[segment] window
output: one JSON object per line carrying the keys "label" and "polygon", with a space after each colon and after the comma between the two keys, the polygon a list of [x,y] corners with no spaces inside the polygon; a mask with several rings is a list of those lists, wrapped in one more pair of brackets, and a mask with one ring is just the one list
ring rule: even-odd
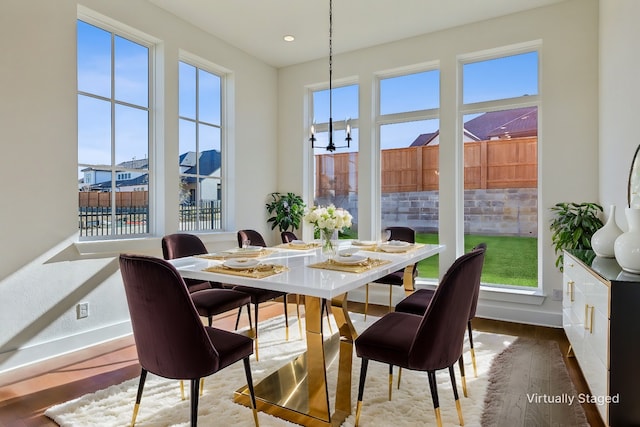
{"label": "window", "polygon": [[537,242],[538,218],[537,212],[538,186],[537,176],[538,166],[537,146],[538,135],[538,51],[525,52],[479,60],[471,59],[462,63],[463,81],[463,105],[461,109],[463,119],[464,201],[465,251],[482,242],[487,242],[488,247],[482,279],[482,283],[538,287]]}
{"label": "window", "polygon": [[[439,70],[430,70],[415,73],[384,77],[379,80],[380,103],[379,108],[380,114],[377,120],[379,127],[381,175],[380,201],[381,211],[381,226],[383,230],[390,226],[407,226],[415,229],[417,241],[425,243],[438,243],[439,174]],[[438,255],[419,262],[418,269],[420,277],[438,280]]]}
{"label": "window", "polygon": [[150,138],[150,44],[103,29],[78,19],[77,25],[78,137],[79,226],[81,238],[101,238],[125,237],[149,233],[149,175],[151,171],[149,162]]}
{"label": "window", "polygon": [[314,184],[314,204],[325,206],[330,204],[347,209],[354,218],[349,237],[357,237],[357,202],[358,184],[357,175],[358,153],[358,130],[357,126],[358,110],[358,84],[333,88],[333,105],[332,110],[333,118],[333,141],[336,146],[344,146],[346,142],[347,122],[351,125],[351,137],[350,148],[339,148],[334,152],[326,151],[323,147],[328,146],[329,114],[329,89],[320,90],[312,92],[313,120],[316,140],[314,154]]}
{"label": "window", "polygon": [[222,141],[223,137],[222,118],[222,88],[223,78],[216,74],[182,61],[179,64],[179,153],[180,185],[179,230],[222,230],[222,190],[223,186]]}

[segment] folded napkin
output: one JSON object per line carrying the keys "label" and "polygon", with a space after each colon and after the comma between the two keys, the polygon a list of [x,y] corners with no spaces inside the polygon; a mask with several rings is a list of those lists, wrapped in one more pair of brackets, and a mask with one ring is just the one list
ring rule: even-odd
{"label": "folded napkin", "polygon": [[233,269],[223,265],[213,266],[204,269],[203,271],[240,276],[259,279],[267,277],[290,270],[288,268],[282,265],[274,264],[260,264],[253,268],[240,270],[241,269]]}
{"label": "folded napkin", "polygon": [[309,265],[309,267],[355,273],[361,273],[369,270],[372,268],[391,263],[391,261],[372,258],[368,258],[358,263],[342,263],[332,259],[329,259],[325,261]]}

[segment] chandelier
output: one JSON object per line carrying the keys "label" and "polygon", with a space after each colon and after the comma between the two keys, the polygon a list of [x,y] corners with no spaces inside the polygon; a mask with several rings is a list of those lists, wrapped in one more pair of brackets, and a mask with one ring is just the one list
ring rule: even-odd
{"label": "chandelier", "polygon": [[[336,146],[333,141],[333,131],[332,108],[332,47],[333,25],[333,18],[332,20],[333,13],[332,8],[333,0],[329,0],[329,111],[328,134],[328,145],[324,147],[327,151],[332,152],[339,148],[349,148],[351,140],[351,132],[350,119],[345,120],[346,139],[345,137],[346,145]],[[323,148],[315,145],[316,140],[315,135],[315,129],[313,124],[310,130],[310,140],[313,148]]]}

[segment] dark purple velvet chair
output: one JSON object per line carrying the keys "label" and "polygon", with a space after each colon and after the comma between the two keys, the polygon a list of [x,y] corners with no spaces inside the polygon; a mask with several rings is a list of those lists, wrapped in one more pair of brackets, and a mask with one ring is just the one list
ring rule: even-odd
{"label": "dark purple velvet chair", "polygon": [[[208,325],[212,327],[212,320],[213,316],[219,314],[235,309],[239,309],[239,314],[242,306],[246,305],[248,311],[250,306],[251,300],[250,296],[245,293],[230,289],[224,289],[221,284],[191,279],[184,279],[199,314],[208,319]],[[195,235],[183,233],[176,233],[162,237],[162,248],[164,260],[168,260],[196,255],[206,254],[207,250],[201,239]],[[249,312],[249,325],[252,329],[252,320]],[[239,315],[236,323],[236,330],[238,326]]]}
{"label": "dark purple velvet chair", "polygon": [[200,383],[200,379],[215,373],[238,361],[243,360],[256,427],[258,422],[249,358],[253,351],[253,342],[250,338],[231,332],[206,326],[202,323],[183,280],[175,268],[165,260],[148,256],[121,254],[119,260],[141,372],[131,426],[135,425],[137,415],[146,378],[148,372],[166,378],[191,381],[191,426],[197,426],[197,417]]}
{"label": "dark purple velvet chair", "polygon": [[296,235],[292,232],[288,231],[282,231],[281,234],[281,238],[283,243],[289,243],[295,240],[298,240]]}
{"label": "dark purple velvet chair", "polygon": [[[420,289],[415,292],[396,305],[396,311],[421,315],[425,312],[433,297],[435,290],[427,289]],[[474,376],[477,377],[477,367],[473,341],[472,326],[471,320],[475,317],[479,295],[480,283],[479,278],[472,278],[477,281],[477,285],[474,290],[471,307],[469,313],[468,321],[467,325],[470,350],[474,372]],[[461,358],[461,371],[463,379],[464,394],[467,395],[466,389],[466,385],[464,381],[464,366]],[[486,243],[479,243],[474,249],[482,248],[486,250]]]}
{"label": "dark purple velvet chair", "polygon": [[355,341],[356,353],[362,360],[356,414],[356,427],[359,421],[368,364],[370,360],[389,364],[389,391],[391,395],[391,381],[394,365],[406,369],[427,372],[436,419],[438,426],[442,426],[436,380],[436,371],[448,368],[451,380],[460,425],[464,424],[455,380],[454,365],[461,357],[468,316],[476,283],[468,277],[480,277],[483,265],[485,249],[479,248],[459,257],[447,271],[433,296],[431,303],[422,316],[408,313],[392,312],[384,316],[364,331]]}
{"label": "dark purple velvet chair", "polygon": [[[254,305],[254,311],[256,350],[256,360],[258,360],[258,310],[259,304],[282,297],[284,305],[285,324],[286,330],[286,339],[288,340],[289,333],[288,328],[287,293],[283,292],[256,288],[245,286],[234,286],[233,289],[249,295],[251,303]],[[260,233],[254,230],[239,230],[237,233],[238,246],[242,248],[242,241],[251,240],[251,246],[259,246],[266,247],[267,245],[264,239]],[[242,313],[238,312],[238,319]]]}
{"label": "dark purple velvet chair", "polygon": [[[393,286],[404,286],[404,269],[393,272],[373,282],[376,283],[389,285],[389,311],[391,312],[393,306],[392,301]],[[389,240],[394,240],[415,243],[415,232],[412,228],[400,226],[394,226],[384,229],[390,231],[390,235]],[[365,287],[366,294],[365,297],[365,320],[368,311],[369,289],[369,283]],[[417,264],[414,264],[412,273],[412,277],[414,282],[418,274]]]}

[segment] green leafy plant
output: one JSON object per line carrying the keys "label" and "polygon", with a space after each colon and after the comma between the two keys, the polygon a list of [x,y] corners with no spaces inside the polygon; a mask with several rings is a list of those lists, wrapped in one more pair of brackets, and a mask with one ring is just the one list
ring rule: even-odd
{"label": "green leafy plant", "polygon": [[306,205],[301,197],[293,193],[282,194],[278,192],[271,193],[272,201],[266,204],[266,209],[271,216],[267,221],[271,226],[272,230],[278,227],[281,232],[290,230],[292,231],[299,228],[304,214]]}
{"label": "green leafy plant", "polygon": [[591,249],[591,237],[603,224],[599,216],[603,209],[601,206],[595,203],[575,203],[558,203],[549,209],[556,215],[551,222],[550,228],[552,232],[552,240],[555,252],[558,256],[555,263],[556,267],[563,271],[563,256],[562,251],[565,249],[579,249],[586,250]]}

